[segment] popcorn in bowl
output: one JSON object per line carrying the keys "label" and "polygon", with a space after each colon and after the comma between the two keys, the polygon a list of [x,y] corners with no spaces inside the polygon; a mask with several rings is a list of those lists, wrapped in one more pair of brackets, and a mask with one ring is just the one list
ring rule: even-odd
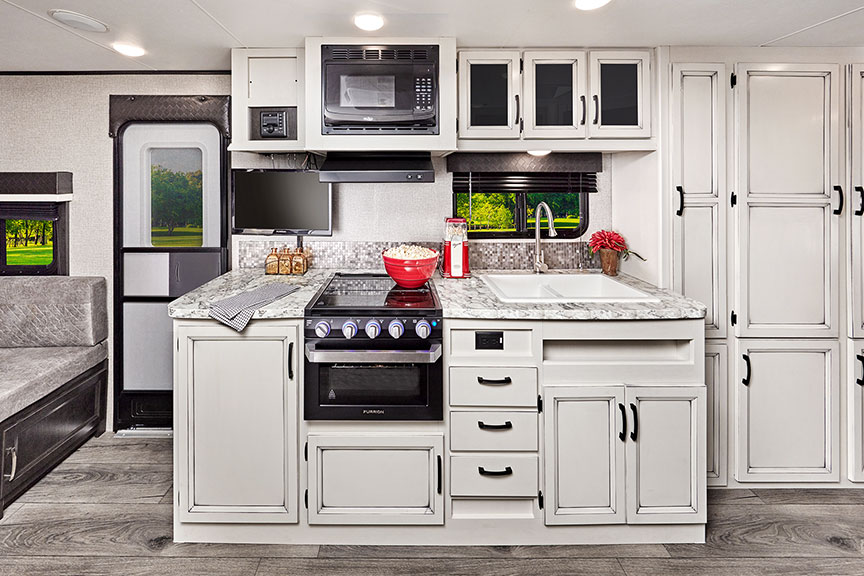
{"label": "popcorn in bowl", "polygon": [[407,260],[420,260],[433,258],[438,256],[438,253],[434,250],[417,245],[410,245],[404,244],[397,247],[391,248],[384,252],[384,256],[388,258]]}

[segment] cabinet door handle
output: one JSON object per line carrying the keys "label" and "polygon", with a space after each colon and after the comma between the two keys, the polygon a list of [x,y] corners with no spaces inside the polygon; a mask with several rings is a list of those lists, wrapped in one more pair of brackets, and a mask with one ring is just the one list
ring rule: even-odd
{"label": "cabinet door handle", "polygon": [[857,216],[861,216],[864,215],[864,187],[860,186],[855,186],[854,189],[859,193],[860,197],[860,204],[859,208],[853,213]]}
{"label": "cabinet door handle", "polygon": [[618,436],[622,442],[626,442],[627,430],[627,416],[626,409],[623,403],[619,403],[618,406],[621,413],[622,421],[622,427],[621,431]]}
{"label": "cabinet door handle", "polygon": [[17,472],[17,465],[18,461],[17,452],[17,438],[16,440],[16,445],[7,449],[7,451],[11,456],[11,469],[9,473],[4,475],[9,482],[11,482],[15,479]]}
{"label": "cabinet door handle", "polygon": [[476,381],[480,384],[485,385],[507,385],[512,383],[512,379],[508,376],[501,379],[488,379],[478,376]]}
{"label": "cabinet door handle", "polygon": [[861,386],[864,386],[864,355],[856,355],[856,359],[862,364],[862,378],[856,379],[856,383]]}
{"label": "cabinet door handle", "polygon": [[597,125],[599,121],[599,98],[596,94],[591,98],[593,98],[594,108],[594,112],[593,125]]}
{"label": "cabinet door handle", "polygon": [[180,274],[181,270],[181,268],[180,263],[178,263],[175,269],[175,277],[177,284],[180,284],[181,280]]}
{"label": "cabinet door handle", "polygon": [[684,211],[684,191],[683,186],[675,186],[679,196],[679,206],[676,212],[676,216],[682,216]]}
{"label": "cabinet door handle", "polygon": [[288,355],[289,356],[288,361],[288,371],[289,379],[294,380],[293,359],[293,355],[294,341],[289,342]]}
{"label": "cabinet door handle", "polygon": [[586,99],[585,95],[580,95],[580,99],[582,110],[582,114],[581,118],[580,125],[585,125],[587,116],[587,106]]}
{"label": "cabinet door handle", "polygon": [[634,403],[630,403],[630,407],[633,415],[633,429],[630,434],[630,439],[635,442],[638,437],[638,417],[637,408]]}
{"label": "cabinet door handle", "polygon": [[843,191],[842,186],[834,186],[833,189],[838,192],[840,201],[837,209],[833,211],[833,214],[838,215],[842,214],[844,206],[845,199]]}
{"label": "cabinet door handle", "polygon": [[487,476],[509,476],[513,474],[512,468],[508,466],[503,470],[487,470],[481,465],[478,469],[480,475]]}
{"label": "cabinet door handle", "polygon": [[508,430],[513,428],[512,421],[507,421],[503,424],[487,424],[481,421],[478,421],[478,427],[482,430]]}
{"label": "cabinet door handle", "polygon": [[742,357],[746,365],[746,372],[745,376],[742,380],[742,384],[746,386],[750,386],[751,372],[751,365],[749,355],[743,353]]}
{"label": "cabinet door handle", "polygon": [[518,94],[516,94],[514,98],[515,98],[515,115],[514,124],[517,125],[519,124],[520,116],[520,98]]}
{"label": "cabinet door handle", "polygon": [[442,456],[438,454],[437,459],[437,493],[442,494],[443,473]]}

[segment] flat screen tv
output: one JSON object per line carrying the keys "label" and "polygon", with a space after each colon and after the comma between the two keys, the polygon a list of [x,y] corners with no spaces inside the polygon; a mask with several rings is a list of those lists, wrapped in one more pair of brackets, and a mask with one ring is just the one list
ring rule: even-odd
{"label": "flat screen tv", "polygon": [[319,182],[318,172],[281,170],[232,170],[233,232],[239,234],[273,234],[327,236],[332,235],[332,190],[330,184]]}

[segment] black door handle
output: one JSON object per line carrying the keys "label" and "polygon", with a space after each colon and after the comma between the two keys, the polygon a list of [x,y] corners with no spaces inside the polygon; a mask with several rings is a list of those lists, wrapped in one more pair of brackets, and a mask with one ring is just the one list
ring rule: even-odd
{"label": "black door handle", "polygon": [[679,206],[676,212],[676,216],[682,216],[684,211],[684,191],[683,186],[675,186],[679,196]]}
{"label": "black door handle", "polygon": [[505,377],[501,379],[488,379],[478,376],[476,381],[480,384],[487,385],[505,385],[513,383],[511,377]]}
{"label": "black door handle", "polygon": [[860,216],[864,215],[864,187],[860,186],[855,186],[854,189],[859,193],[860,197],[860,204],[859,209],[854,212],[855,216]]}
{"label": "black door handle", "polygon": [[487,476],[508,476],[513,474],[512,468],[508,466],[503,470],[487,470],[481,465],[478,469],[480,475]]}
{"label": "black door handle", "polygon": [[864,355],[856,355],[856,359],[862,364],[862,378],[856,379],[856,383],[861,386],[864,386]]}
{"label": "black door handle", "polygon": [[288,357],[289,355],[288,364],[288,371],[289,379],[294,380],[293,361],[293,355],[294,341],[290,342],[289,341]]}
{"label": "black door handle", "polygon": [[833,189],[839,193],[839,197],[840,201],[837,209],[833,211],[833,214],[838,215],[842,214],[844,206],[845,199],[843,191],[841,186],[834,186]]}
{"label": "black door handle", "polygon": [[518,94],[516,95],[515,96],[515,107],[516,113],[515,117],[514,124],[518,125],[519,124],[520,114],[520,99]]}
{"label": "black door handle", "polygon": [[630,403],[630,407],[633,415],[633,429],[630,434],[631,441],[637,441],[638,435],[638,417],[637,408],[634,403]]}
{"label": "black door handle", "polygon": [[627,416],[625,407],[623,403],[619,403],[618,406],[621,413],[622,421],[622,427],[621,431],[618,436],[622,442],[626,442],[627,428]]}
{"label": "black door handle", "polygon": [[594,108],[594,112],[593,125],[597,125],[599,121],[599,100],[598,95],[594,94],[593,97]]}
{"label": "black door handle", "polygon": [[443,477],[442,462],[442,458],[439,454],[437,457],[437,493],[442,495],[442,485]]}
{"label": "black door handle", "polygon": [[742,383],[746,386],[750,386],[751,372],[751,365],[749,355],[743,354],[743,358],[745,362],[746,366],[746,376],[742,379]]}
{"label": "black door handle", "polygon": [[581,95],[580,100],[582,109],[582,113],[580,125],[585,125],[587,116],[587,106],[586,99],[585,95]]}
{"label": "black door handle", "polygon": [[507,421],[503,424],[487,424],[481,421],[478,421],[478,427],[482,430],[508,430],[513,428],[512,421]]}

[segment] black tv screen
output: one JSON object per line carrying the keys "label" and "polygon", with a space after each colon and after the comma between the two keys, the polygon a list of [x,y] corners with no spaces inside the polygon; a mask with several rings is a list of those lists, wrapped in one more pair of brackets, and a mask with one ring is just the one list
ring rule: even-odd
{"label": "black tv screen", "polygon": [[234,233],[247,234],[295,234],[328,236],[332,234],[331,219],[331,207],[332,197],[330,184],[319,182],[318,172],[273,170],[233,170],[232,181],[234,216]]}

